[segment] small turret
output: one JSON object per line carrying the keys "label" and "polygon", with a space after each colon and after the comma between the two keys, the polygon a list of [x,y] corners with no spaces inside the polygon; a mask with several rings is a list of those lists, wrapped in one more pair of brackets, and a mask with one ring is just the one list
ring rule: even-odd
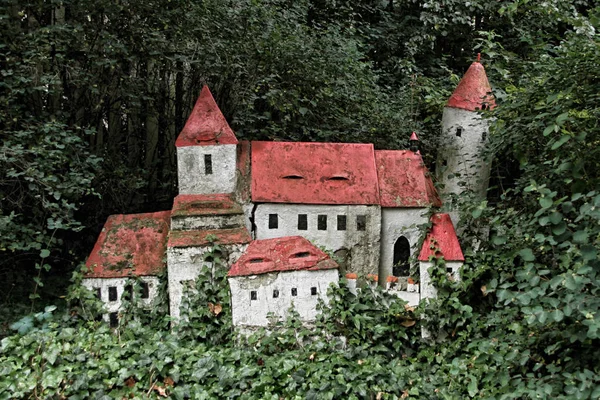
{"label": "small turret", "polygon": [[409,140],[410,144],[410,150],[416,153],[419,151],[419,140],[417,135],[416,132],[412,132],[412,133]]}
{"label": "small turret", "polygon": [[179,194],[203,194],[234,193],[236,184],[236,151],[238,140],[215,101],[208,87],[205,85],[182,131],[176,141],[178,165]]}
{"label": "small turret", "polygon": [[482,157],[482,149],[487,141],[488,121],[481,118],[480,111],[490,110],[496,106],[487,77],[485,70],[478,54],[477,61],[473,62],[449,99],[444,109],[442,120],[442,136],[437,159],[437,180],[444,185],[441,191],[445,203],[452,209],[451,194],[459,195],[467,191],[472,191],[480,198],[485,198],[489,179],[491,163]]}

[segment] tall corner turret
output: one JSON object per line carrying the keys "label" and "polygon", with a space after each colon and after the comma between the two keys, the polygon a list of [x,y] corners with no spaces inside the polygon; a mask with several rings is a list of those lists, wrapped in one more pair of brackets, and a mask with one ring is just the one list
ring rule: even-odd
{"label": "tall corner turret", "polygon": [[215,101],[208,87],[204,86],[184,127],[176,141],[178,170],[179,194],[203,194],[234,193],[236,186],[236,151],[238,140]]}
{"label": "tall corner turret", "polygon": [[482,157],[482,149],[486,142],[489,128],[489,120],[483,119],[481,115],[481,111],[491,110],[497,106],[484,68],[478,54],[477,61],[473,62],[452,94],[444,108],[442,120],[442,136],[437,159],[437,179],[443,186],[441,193],[445,203],[452,209],[452,194],[459,195],[467,191],[472,191],[480,198],[485,198],[490,174],[491,163]]}

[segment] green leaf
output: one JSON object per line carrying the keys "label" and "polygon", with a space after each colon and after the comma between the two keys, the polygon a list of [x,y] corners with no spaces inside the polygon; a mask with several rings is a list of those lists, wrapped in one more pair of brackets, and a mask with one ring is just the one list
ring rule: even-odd
{"label": "green leaf", "polygon": [[50,254],[50,250],[46,249],[44,249],[40,251],[40,257],[43,258],[47,258]]}
{"label": "green leaf", "polygon": [[551,150],[555,150],[559,148],[564,144],[571,139],[571,136],[567,135],[564,135],[551,146]]}
{"label": "green leaf", "polygon": [[581,246],[581,252],[584,260],[589,261],[595,260],[597,256],[597,249],[592,245],[586,244],[588,245],[585,245]]}
{"label": "green leaf", "polygon": [[553,205],[553,201],[552,198],[543,196],[539,200],[539,202],[542,208],[548,208],[552,206]]}
{"label": "green leaf", "polygon": [[530,248],[526,248],[519,251],[519,254],[524,261],[529,262],[534,261],[535,259],[535,257],[531,249]]}
{"label": "green leaf", "polygon": [[552,319],[556,322],[560,322],[564,317],[564,315],[562,311],[558,309],[555,309],[551,314]]}

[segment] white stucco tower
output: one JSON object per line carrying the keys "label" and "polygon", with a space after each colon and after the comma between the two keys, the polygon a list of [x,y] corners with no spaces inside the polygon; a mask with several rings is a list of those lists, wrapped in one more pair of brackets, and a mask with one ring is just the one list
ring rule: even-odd
{"label": "white stucco tower", "polygon": [[482,158],[482,149],[487,140],[489,122],[481,117],[481,112],[494,108],[495,103],[484,67],[479,61],[479,55],[477,61],[473,62],[451,96],[447,104],[444,108],[442,120],[442,136],[437,158],[437,181],[443,185],[441,190],[442,198],[449,209],[453,211],[452,195],[459,195],[467,191],[471,191],[481,198],[485,198],[490,172],[491,162]]}
{"label": "white stucco tower", "polygon": [[238,140],[217,105],[209,89],[205,85],[182,131],[176,140],[178,172],[179,194],[204,194],[233,193],[236,188],[236,151]]}

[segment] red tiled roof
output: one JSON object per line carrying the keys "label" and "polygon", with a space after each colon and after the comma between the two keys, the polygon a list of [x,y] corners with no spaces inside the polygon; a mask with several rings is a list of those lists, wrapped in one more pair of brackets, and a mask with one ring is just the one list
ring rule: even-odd
{"label": "red tiled roof", "polygon": [[165,267],[164,258],[166,247],[166,240],[169,229],[169,221],[170,211],[152,213],[121,215],[113,215],[108,218],[86,263],[89,271],[84,277],[89,278],[115,278],[131,276],[137,276],[156,275]]}
{"label": "red tiled roof", "polygon": [[233,229],[205,230],[175,230],[170,232],[168,243],[168,248],[194,247],[210,245],[211,241],[207,240],[207,237],[211,236],[215,238],[215,242],[220,245],[233,244],[244,244],[248,243],[252,240],[248,231],[246,228],[235,228]]}
{"label": "red tiled roof", "polygon": [[208,87],[204,86],[186,123],[175,143],[176,147],[212,145],[221,144],[237,144],[238,142],[236,137],[214,99]]}
{"label": "red tiled roof", "polygon": [[458,108],[473,111],[477,109],[481,109],[484,104],[491,110],[496,106],[494,97],[491,93],[491,88],[484,68],[482,64],[478,62],[473,62],[459,83],[457,87],[451,96],[447,104],[448,107]]}
{"label": "red tiled roof", "polygon": [[422,246],[419,258],[420,261],[428,261],[431,256],[436,257],[443,257],[447,261],[464,261],[464,257],[452,222],[448,214],[434,214],[431,219],[433,225]]}
{"label": "red tiled roof", "polygon": [[252,174],[252,201],[258,202],[309,204],[334,204],[357,205],[379,204],[379,191],[372,144],[321,143],[266,142],[252,142],[251,170]]}
{"label": "red tiled roof", "polygon": [[256,275],[273,272],[281,272],[303,270],[313,270],[337,269],[338,265],[325,253],[316,247],[305,238],[297,236],[272,239],[258,240],[253,241],[248,247],[246,251],[237,262],[233,264],[229,272],[228,277]]}
{"label": "red tiled roof", "polygon": [[232,214],[239,214],[243,213],[242,207],[234,201],[232,194],[181,194],[175,197],[171,216],[213,215]]}
{"label": "red tiled roof", "polygon": [[412,151],[402,150],[377,150],[375,155],[380,191],[381,207],[414,207],[441,206],[441,201],[434,187],[428,171],[423,162],[421,155]]}

